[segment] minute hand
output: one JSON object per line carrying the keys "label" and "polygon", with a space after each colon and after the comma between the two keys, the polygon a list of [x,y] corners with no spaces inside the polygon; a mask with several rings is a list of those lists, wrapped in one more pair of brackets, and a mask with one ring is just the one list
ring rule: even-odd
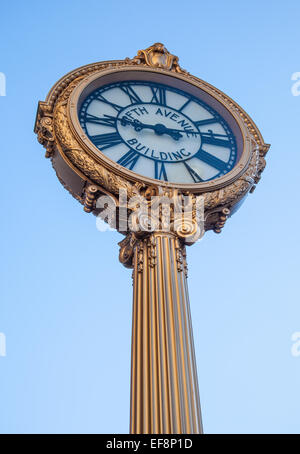
{"label": "minute hand", "polygon": [[[171,136],[174,140],[178,140],[182,137],[182,133],[185,133],[189,135],[194,135],[201,134],[202,142],[221,146],[226,146],[230,145],[228,138],[226,141],[227,136],[222,134],[215,134],[211,129],[206,133],[197,131],[185,130],[181,130],[169,128],[162,124],[150,125],[152,124],[145,124],[136,119],[132,120],[128,119],[128,118],[124,116],[120,118],[115,118],[115,120],[120,122],[124,126],[129,125],[133,126],[136,131],[140,131],[143,129],[150,129],[154,131],[157,135],[161,135],[166,134]],[[106,114],[105,117],[114,118]]]}
{"label": "minute hand", "polygon": [[202,143],[205,143],[213,145],[223,146],[227,147],[231,144],[229,140],[227,135],[223,134],[219,134],[215,133],[213,133],[212,129],[207,132],[194,131],[186,130],[179,130],[173,129],[174,132],[178,131],[181,133],[185,133],[188,135],[196,135],[200,134],[201,135]]}
{"label": "minute hand", "polygon": [[174,140],[178,140],[182,137],[181,132],[182,131],[177,130],[177,131],[166,127],[162,124],[151,125],[149,124],[145,124],[136,119],[132,121],[125,117],[119,118],[116,120],[120,121],[123,126],[129,125],[133,126],[136,131],[139,131],[143,129],[149,129],[154,130],[154,131],[157,135],[161,135],[166,134],[171,136]]}
{"label": "minute hand", "polygon": [[122,126],[126,126],[128,125],[133,126],[136,131],[139,131],[143,129],[150,129],[154,130],[155,128],[155,126],[153,125],[145,124],[136,119],[132,120],[124,116],[119,118],[116,118],[112,116],[108,115],[104,115],[107,119],[116,121],[120,122]]}

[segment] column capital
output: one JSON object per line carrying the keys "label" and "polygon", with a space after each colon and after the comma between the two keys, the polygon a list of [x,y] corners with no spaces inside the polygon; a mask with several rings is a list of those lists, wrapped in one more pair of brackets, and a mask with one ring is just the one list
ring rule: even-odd
{"label": "column capital", "polygon": [[131,212],[128,222],[128,231],[126,237],[119,243],[120,249],[119,259],[127,268],[133,268],[133,260],[134,250],[140,242],[151,241],[152,236],[169,236],[177,239],[178,248],[182,249],[184,245],[192,245],[202,237],[204,233],[204,210],[203,197],[192,194],[185,195],[172,191],[153,196],[146,198],[135,198],[130,206]]}
{"label": "column capital", "polygon": [[145,245],[148,249],[148,256],[149,266],[153,267],[157,264],[156,239],[158,237],[171,238],[175,240],[176,262],[178,271],[183,271],[187,278],[187,272],[186,249],[184,241],[180,238],[178,234],[173,231],[156,231],[154,232],[146,233],[142,235],[138,235],[130,231],[125,238],[117,244],[120,246],[119,257],[120,262],[127,268],[134,268],[134,259],[135,247],[137,250],[137,254],[138,258],[137,263],[137,268],[138,272],[143,272],[143,255],[141,252]]}

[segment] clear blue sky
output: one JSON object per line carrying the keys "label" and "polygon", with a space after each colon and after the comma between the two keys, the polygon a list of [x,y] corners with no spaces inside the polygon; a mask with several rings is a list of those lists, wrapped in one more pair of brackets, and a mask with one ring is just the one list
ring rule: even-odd
{"label": "clear blue sky", "polygon": [[82,208],[61,186],[33,131],[37,102],[44,99],[51,86],[65,73],[79,66],[96,61],[134,56],[136,51],[159,41],[179,57],[183,68],[223,90],[232,97],[250,114],[261,130],[266,142],[272,144],[268,157],[268,166],[255,192],[227,224],[222,234],[208,233],[202,241],[188,249],[189,285],[204,427],[205,433],[300,433],[300,356],[291,355],[292,334],[300,331],[299,282],[299,213],[298,188],[300,163],[299,142],[300,98],[291,95],[291,74],[300,70],[299,48],[300,36],[300,1],[200,1],[154,0],[147,4],[140,1],[54,0],[49,5],[39,1],[20,1],[1,4],[0,69],[7,78],[7,97],[0,97],[1,190],[1,282],[0,331],[6,335],[7,357],[0,357],[0,433],[50,432],[55,433],[127,433],[129,425],[129,397],[132,285],[130,272],[118,262],[118,242],[123,237],[115,232],[99,233],[94,216],[83,213]]}

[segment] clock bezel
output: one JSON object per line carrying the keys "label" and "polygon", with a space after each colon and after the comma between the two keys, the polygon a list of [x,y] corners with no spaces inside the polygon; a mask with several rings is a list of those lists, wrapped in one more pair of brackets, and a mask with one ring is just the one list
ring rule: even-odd
{"label": "clock bezel", "polygon": [[[206,83],[195,77],[191,80],[184,74],[175,73],[162,69],[140,67],[124,66],[120,68],[114,68],[98,71],[80,81],[70,95],[68,102],[67,112],[72,132],[84,150],[98,163],[110,171],[134,183],[146,184],[152,186],[170,187],[186,191],[202,193],[224,187],[234,182],[246,171],[250,161],[253,149],[252,139],[241,118],[235,111],[235,105],[231,106],[226,102]],[[207,103],[219,113],[229,125],[237,141],[238,155],[238,160],[234,168],[224,175],[208,181],[199,183],[177,183],[150,178],[137,173],[118,164],[106,156],[90,140],[81,127],[78,114],[81,104],[86,97],[96,89],[106,84],[128,80],[146,80],[161,83],[167,83],[175,88],[181,89],[199,98],[199,89],[203,95],[200,99]]]}

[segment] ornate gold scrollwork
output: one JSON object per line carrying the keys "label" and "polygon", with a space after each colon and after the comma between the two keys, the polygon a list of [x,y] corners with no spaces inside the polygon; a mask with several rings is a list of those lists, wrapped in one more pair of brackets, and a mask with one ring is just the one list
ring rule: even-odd
{"label": "ornate gold scrollwork", "polygon": [[223,208],[219,214],[219,218],[215,225],[214,230],[215,233],[221,233],[222,228],[224,227],[225,223],[228,218],[230,214],[230,210],[227,208]]}
{"label": "ornate gold scrollwork", "polygon": [[108,191],[117,196],[120,188],[126,189],[129,196],[133,196],[136,191],[136,187],[131,183],[102,166],[86,153],[75,138],[69,123],[67,112],[67,105],[65,101],[65,91],[62,94],[62,102],[59,98],[55,107],[54,116],[54,127],[57,138],[60,142],[66,155],[75,166],[81,171],[91,180],[97,184],[104,187]]}
{"label": "ornate gold scrollwork", "polygon": [[154,237],[152,236],[154,235],[150,235],[147,239],[148,255],[148,261],[151,268],[153,268],[156,264],[156,256],[157,258],[156,251],[156,242]]}
{"label": "ornate gold scrollwork", "polygon": [[178,57],[170,53],[162,43],[156,43],[144,50],[139,50],[136,57],[131,60],[132,63],[140,64],[144,64],[151,67],[174,71],[180,73],[187,74],[187,71],[183,70],[180,66],[178,62]]}
{"label": "ornate gold scrollwork", "polygon": [[126,267],[129,268],[133,268],[133,264],[134,248],[137,242],[137,238],[133,232],[130,232],[123,240],[118,243],[119,247],[120,245],[119,258],[120,262]]}
{"label": "ornate gold scrollwork", "polygon": [[51,113],[49,116],[48,109],[43,108],[40,104],[38,114],[36,131],[38,140],[46,149],[45,157],[48,158],[51,156],[53,150],[54,142],[54,134],[53,119]]}
{"label": "ornate gold scrollwork", "polygon": [[188,275],[188,270],[186,256],[186,248],[184,243],[177,238],[176,237],[175,243],[176,259],[177,267],[177,271],[182,272],[184,272],[186,278]]}
{"label": "ornate gold scrollwork", "polygon": [[99,189],[97,186],[93,185],[89,185],[86,189],[85,192],[84,207],[84,211],[88,213],[92,212],[95,207],[95,202],[98,192],[99,194]]}

